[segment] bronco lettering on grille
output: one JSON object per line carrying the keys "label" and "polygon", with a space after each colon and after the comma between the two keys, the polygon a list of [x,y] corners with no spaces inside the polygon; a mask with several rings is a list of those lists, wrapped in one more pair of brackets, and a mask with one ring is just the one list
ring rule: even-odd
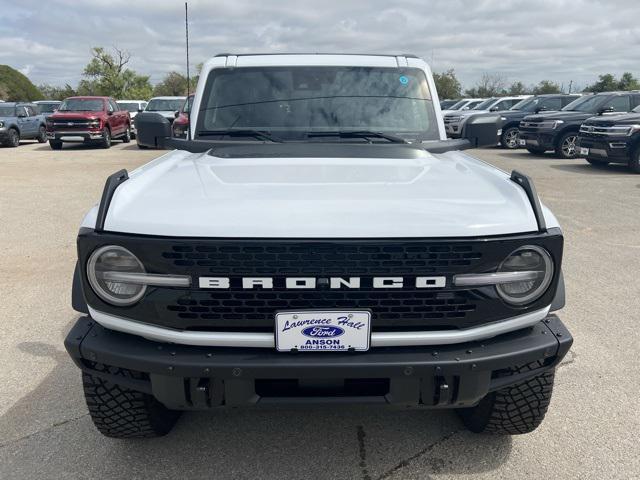
{"label": "bronco lettering on grille", "polygon": [[[243,277],[239,279],[232,279],[228,277],[199,277],[199,287],[205,289],[228,289],[232,287],[232,281],[235,280],[238,287],[244,289],[253,289],[258,287],[264,289],[273,289],[274,285],[288,289],[313,289],[321,287],[327,287],[331,289],[360,289],[363,282],[365,287],[377,289],[402,288],[406,285],[404,277],[391,276],[389,277],[371,277],[365,284],[360,277],[330,277],[326,278],[306,277],[285,277],[281,278],[265,277]],[[430,277],[414,277],[407,282],[416,288],[444,288],[446,284],[446,276],[432,276]]]}

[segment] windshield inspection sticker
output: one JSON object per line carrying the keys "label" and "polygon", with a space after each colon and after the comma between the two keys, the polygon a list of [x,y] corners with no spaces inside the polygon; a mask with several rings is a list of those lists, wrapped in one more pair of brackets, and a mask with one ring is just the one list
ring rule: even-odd
{"label": "windshield inspection sticker", "polygon": [[295,312],[278,312],[276,316],[275,343],[278,351],[365,351],[369,349],[371,315],[369,311],[309,311]]}
{"label": "windshield inspection sticker", "polygon": [[409,82],[409,78],[406,76],[403,75],[399,77],[399,82],[403,85],[407,85]]}

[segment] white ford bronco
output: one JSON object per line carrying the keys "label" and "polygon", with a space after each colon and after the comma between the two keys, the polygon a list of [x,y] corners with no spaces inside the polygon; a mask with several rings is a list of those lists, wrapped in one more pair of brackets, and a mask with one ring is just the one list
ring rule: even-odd
{"label": "white ford bronco", "polygon": [[459,151],[470,147],[495,144],[498,116],[484,115],[466,122],[460,139],[447,141],[432,74],[424,61],[413,56],[355,55],[222,55],[205,62],[195,96],[187,139],[172,139],[169,122],[160,114],[145,112],[136,116],[138,135],[144,143],[174,149],[129,174],[124,169],[108,177],[100,203],[87,213],[77,238],[78,260],[73,286],[73,307],[82,314],[64,343],[81,372],[88,409],[99,432],[112,437],[146,437],[167,434],[183,410],[296,402],[376,402],[426,408],[454,408],[470,431],[504,434],[529,433],[541,423],[550,401],[556,367],[572,345],[572,336],[554,313],[565,305],[561,266],[564,237],[554,216],[540,202],[530,178],[517,172],[508,174]]}

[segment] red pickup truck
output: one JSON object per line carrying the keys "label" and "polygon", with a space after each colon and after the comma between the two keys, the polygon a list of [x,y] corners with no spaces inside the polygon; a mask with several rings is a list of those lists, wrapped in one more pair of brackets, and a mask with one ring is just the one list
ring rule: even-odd
{"label": "red pickup truck", "polygon": [[63,101],[56,112],[47,118],[46,124],[47,136],[51,148],[55,150],[61,149],[64,142],[71,142],[94,143],[100,144],[103,148],[109,148],[113,139],[119,139],[126,143],[131,141],[131,121],[129,112],[120,108],[112,97],[96,96],[77,96],[67,98]]}

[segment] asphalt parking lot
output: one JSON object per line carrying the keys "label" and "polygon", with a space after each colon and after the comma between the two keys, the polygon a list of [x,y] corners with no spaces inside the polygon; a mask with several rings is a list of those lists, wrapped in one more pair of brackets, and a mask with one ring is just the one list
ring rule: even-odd
{"label": "asphalt parking lot", "polygon": [[231,410],[184,414],[174,431],[164,438],[144,441],[126,441],[104,438],[94,429],[84,404],[79,373],[64,350],[62,340],[78,315],[70,308],[70,288],[75,259],[75,234],[84,213],[99,197],[107,175],[121,168],[132,169],[161,154],[118,143],[110,150],[73,146],[54,152],[45,144],[25,142],[17,149],[0,148],[0,341],[0,479],[141,478],[277,478],[396,479],[501,478],[626,479],[640,477],[640,366],[638,322],[640,317],[640,177],[623,168],[595,169],[582,160],[569,161],[495,149],[471,152],[505,170],[517,169],[532,176],[544,202],[555,212],[566,233],[564,272],[569,303],[560,315],[576,339],[571,353],[559,368],[551,407],[543,426],[530,435],[508,438],[468,434],[452,411],[439,412],[366,407],[306,407],[271,410]]}

